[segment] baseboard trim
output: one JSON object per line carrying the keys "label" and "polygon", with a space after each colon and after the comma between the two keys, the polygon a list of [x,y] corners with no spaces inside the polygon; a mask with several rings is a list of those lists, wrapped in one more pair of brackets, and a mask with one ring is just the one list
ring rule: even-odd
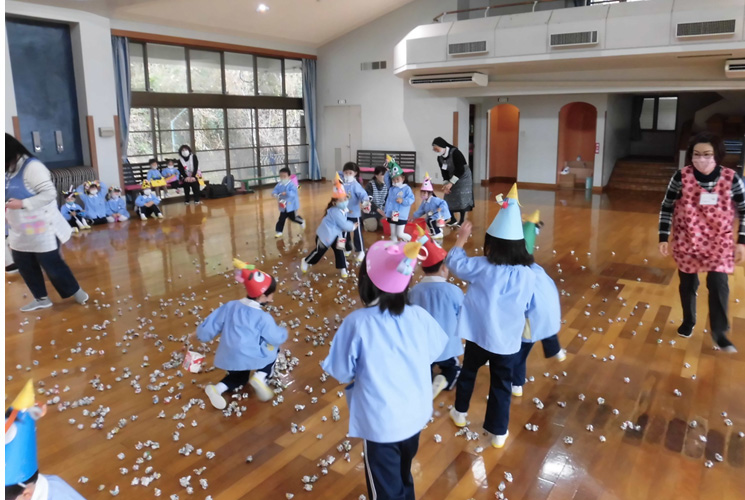
{"label": "baseboard trim", "polygon": [[539,183],[523,182],[518,184],[518,189],[526,189],[548,191],[555,191],[559,189],[559,187],[557,184]]}
{"label": "baseboard trim", "polygon": [[486,186],[493,183],[509,183],[511,184],[517,182],[517,179],[514,177],[509,177],[495,176],[480,181],[481,186]]}

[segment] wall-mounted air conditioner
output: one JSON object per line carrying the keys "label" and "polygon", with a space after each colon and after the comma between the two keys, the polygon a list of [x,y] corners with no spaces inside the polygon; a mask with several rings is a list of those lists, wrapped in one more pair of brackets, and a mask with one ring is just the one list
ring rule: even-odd
{"label": "wall-mounted air conditioner", "polygon": [[593,30],[591,31],[587,31],[567,33],[558,33],[550,34],[549,46],[552,48],[571,47],[594,45],[598,44],[598,31]]}
{"label": "wall-mounted air conditioner", "polygon": [[725,64],[725,76],[728,78],[745,78],[745,59],[739,59],[737,60],[727,60]]}
{"label": "wall-mounted air conditioner", "polygon": [[410,85],[417,88],[430,89],[459,88],[484,86],[488,86],[488,75],[481,73],[452,73],[446,74],[423,75],[411,77],[409,81]]}
{"label": "wall-mounted air conditioner", "polygon": [[688,38],[733,35],[736,33],[736,19],[723,19],[721,20],[680,23],[676,24],[676,37],[681,38]]}

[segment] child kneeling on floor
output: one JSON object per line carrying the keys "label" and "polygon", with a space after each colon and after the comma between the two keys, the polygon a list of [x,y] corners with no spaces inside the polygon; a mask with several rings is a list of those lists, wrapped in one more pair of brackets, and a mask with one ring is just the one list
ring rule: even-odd
{"label": "child kneeling on floor", "polygon": [[354,311],[345,318],[335,335],[328,356],[322,363],[322,368],[341,383],[347,384],[346,395],[349,408],[349,437],[364,438],[364,460],[369,498],[414,500],[415,496],[411,465],[418,448],[420,432],[432,416],[431,380],[430,365],[439,357],[448,341],[447,335],[427,311],[418,306],[408,305],[407,289],[422,247],[422,241],[414,241],[407,244],[377,241],[369,249],[359,271],[359,296],[365,307]]}
{"label": "child kneeling on floor", "polygon": [[164,217],[158,206],[160,204],[161,200],[152,192],[151,187],[148,181],[143,181],[142,186],[143,190],[141,194],[136,198],[135,202],[136,210],[139,214],[141,220],[147,220],[148,216],[155,218],[163,219]]}
{"label": "child kneeling on floor", "polygon": [[[454,388],[461,370],[459,357],[464,351],[462,341],[457,332],[457,324],[461,306],[464,299],[464,294],[458,286],[447,282],[449,275],[448,269],[444,262],[447,252],[429,238],[424,247],[428,253],[427,257],[422,263],[422,269],[425,275],[411,290],[409,295],[412,304],[422,307],[432,315],[448,336],[448,342],[444,350],[432,365],[432,374],[436,365],[440,370],[440,374],[434,376],[432,386],[433,398],[437,397],[441,391],[445,389],[449,391]],[[412,237],[417,238],[416,234],[409,233]],[[423,229],[417,228],[422,233]]]}
{"label": "child kneeling on floor", "polygon": [[274,278],[234,258],[236,270],[236,279],[244,284],[247,296],[242,299],[228,302],[210,314],[207,318],[197,329],[196,336],[202,342],[212,341],[217,335],[221,336],[213,365],[228,372],[219,383],[206,385],[205,392],[214,407],[221,410],[227,407],[227,402],[223,396],[226,391],[233,391],[249,383],[261,401],[269,401],[275,393],[269,386],[280,345],[287,340],[287,330],[277,325],[271,314],[262,310],[263,306],[272,302],[277,283]]}

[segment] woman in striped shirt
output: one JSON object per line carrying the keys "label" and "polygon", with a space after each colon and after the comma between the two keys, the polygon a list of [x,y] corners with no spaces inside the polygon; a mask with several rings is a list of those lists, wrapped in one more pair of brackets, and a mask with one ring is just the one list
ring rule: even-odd
{"label": "woman in striped shirt", "polygon": [[[722,140],[714,134],[703,132],[692,138],[687,152],[686,167],[675,173],[669,184],[661,209],[659,223],[659,251],[664,256],[672,255],[678,265],[680,281],[679,290],[684,317],[678,332],[681,337],[691,337],[696,320],[696,292],[699,284],[698,273],[707,271],[707,286],[709,293],[709,308],[712,337],[717,347],[727,352],[737,351],[726,335],[729,328],[727,313],[729,294],[728,275],[733,273],[734,265],[745,261],[745,187],[741,178],[732,170],[720,165],[725,153]],[[733,231],[735,216],[739,217],[739,231],[736,243]],[[672,225],[673,232],[672,253],[668,243]]]}

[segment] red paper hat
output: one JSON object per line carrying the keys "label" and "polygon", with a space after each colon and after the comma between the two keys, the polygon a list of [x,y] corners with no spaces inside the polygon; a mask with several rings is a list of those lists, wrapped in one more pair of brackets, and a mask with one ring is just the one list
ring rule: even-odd
{"label": "red paper hat", "polygon": [[423,236],[427,239],[423,246],[427,251],[427,257],[421,263],[421,267],[431,267],[443,261],[447,255],[447,251],[432,240],[419,225],[409,224],[406,227],[405,232],[411,236],[413,241]]}
{"label": "red paper hat", "polygon": [[236,280],[244,284],[248,297],[253,298],[258,298],[268,290],[272,282],[272,277],[268,274],[256,269],[254,265],[249,265],[235,258],[233,262],[236,269]]}

